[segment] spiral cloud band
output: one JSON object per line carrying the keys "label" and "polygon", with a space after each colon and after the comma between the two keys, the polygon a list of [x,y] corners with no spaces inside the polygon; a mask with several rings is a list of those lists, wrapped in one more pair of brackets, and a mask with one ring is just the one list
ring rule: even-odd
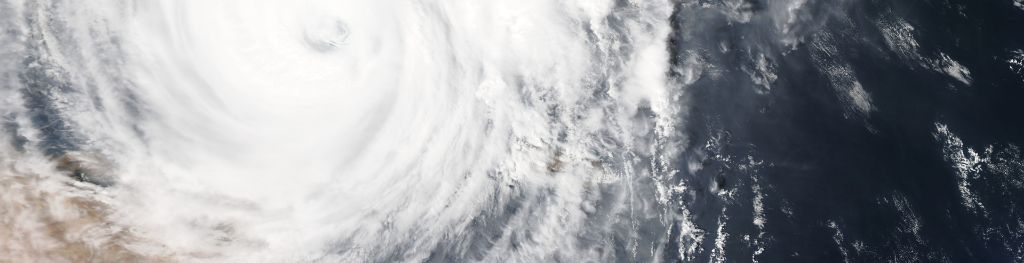
{"label": "spiral cloud band", "polygon": [[0,262],[883,262],[1024,262],[1024,105],[1024,11],[1020,0],[515,0],[0,0]]}
{"label": "spiral cloud band", "polygon": [[[609,1],[326,1],[13,1],[4,1],[4,71],[3,111],[9,134],[21,139],[3,141],[7,189],[32,188],[28,196],[4,196],[5,207],[19,207],[4,215],[6,235],[59,231],[4,245],[7,252],[24,257],[104,256],[108,259],[252,261],[425,260],[459,259],[538,262],[560,259],[607,259],[613,251],[599,249],[613,235],[627,243],[629,253],[651,257],[652,243],[638,244],[637,222],[662,220],[650,179],[670,173],[660,162],[673,157],[680,92],[667,87],[670,2],[654,1],[619,4]],[[70,172],[79,182],[59,178]]]}

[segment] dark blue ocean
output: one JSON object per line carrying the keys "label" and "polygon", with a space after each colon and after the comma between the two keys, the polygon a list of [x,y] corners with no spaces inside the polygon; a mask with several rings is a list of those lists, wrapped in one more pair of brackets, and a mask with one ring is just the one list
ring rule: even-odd
{"label": "dark blue ocean", "polygon": [[1011,262],[1024,263],[1024,0],[347,0],[87,1],[65,0],[0,0],[0,262]]}
{"label": "dark blue ocean", "polygon": [[[713,261],[719,256],[714,239],[724,234],[724,261],[730,262],[1024,262],[1024,155],[1024,78],[1020,62],[1024,41],[1024,8],[1010,0],[870,1],[809,1],[813,11],[796,18],[811,22],[793,30],[802,41],[792,45],[779,44],[778,26],[757,22],[761,14],[771,12],[750,1],[751,23],[730,23],[722,13],[677,10],[674,40],[676,65],[684,65],[690,53],[721,65],[718,76],[696,80],[687,132],[693,136],[681,165],[697,163],[703,168],[678,178],[707,188],[693,195],[676,197],[690,207],[699,228],[707,230],[694,262]],[[776,71],[775,81],[768,90],[750,78],[762,54]],[[856,93],[869,94],[869,106],[857,105]],[[855,80],[864,92],[853,92],[848,80]],[[666,249],[666,259],[678,256],[677,249]],[[761,227],[749,222],[763,216]],[[679,235],[684,226],[676,225],[674,235]],[[944,61],[944,57],[958,62],[958,67]]]}

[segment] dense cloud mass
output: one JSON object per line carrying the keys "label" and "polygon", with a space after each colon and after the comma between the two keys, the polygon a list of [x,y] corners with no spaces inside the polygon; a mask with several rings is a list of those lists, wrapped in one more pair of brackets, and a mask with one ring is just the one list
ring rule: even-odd
{"label": "dense cloud mass", "polygon": [[98,0],[0,0],[0,262],[916,262],[1023,261],[1024,241],[1024,127],[1024,19],[1022,1],[736,0],[298,0]]}

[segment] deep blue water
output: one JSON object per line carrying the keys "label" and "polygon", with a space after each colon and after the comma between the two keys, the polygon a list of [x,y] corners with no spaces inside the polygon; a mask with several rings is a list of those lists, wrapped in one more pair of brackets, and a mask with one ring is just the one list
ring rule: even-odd
{"label": "deep blue water", "polygon": [[[672,18],[670,89],[686,92],[679,108],[687,114],[681,128],[684,148],[672,168],[679,171],[675,178],[627,177],[628,183],[602,183],[592,188],[594,201],[577,236],[568,237],[579,251],[553,252],[543,258],[570,262],[591,251],[607,261],[766,262],[1024,262],[1024,83],[1024,4],[1023,0],[677,0]],[[89,170],[63,156],[83,150],[90,140],[65,115],[62,97],[87,97],[90,86],[68,80],[65,66],[46,57],[46,32],[69,39],[54,39],[77,49],[62,27],[33,26],[21,32],[11,28],[7,33],[24,47],[26,56],[16,51],[18,71],[0,77],[19,86],[28,122],[19,124],[17,113],[4,114],[2,128],[19,152],[34,147],[57,163],[78,180],[107,187],[117,184],[88,174]],[[510,183],[493,190],[496,201],[468,220],[466,226],[440,238],[426,260],[430,262],[486,261],[492,253],[529,254],[519,247],[553,245],[532,239],[531,221],[516,217],[544,218],[556,194],[546,188],[533,189]],[[624,153],[621,160],[592,160],[588,165],[622,171],[630,161],[642,169],[662,168],[648,157]],[[367,261],[404,261],[416,245],[387,243],[380,254],[365,256]],[[628,31],[632,1],[616,1],[616,13],[605,20],[610,30]],[[593,101],[606,99],[621,68],[608,68],[609,79],[596,81]],[[118,100],[134,119],[146,106],[127,90]],[[345,255],[355,237],[338,240],[326,254]],[[663,183],[675,186],[667,209],[656,197]],[[562,153],[556,150],[544,176],[557,176]],[[558,105],[535,109],[549,113],[552,122],[563,120]],[[339,40],[313,49],[327,53],[347,38],[347,26]],[[636,119],[646,123],[655,116],[654,110],[641,108]],[[22,21],[32,26],[48,17],[33,13]],[[632,39],[619,39],[621,51],[632,55]],[[615,55],[601,59],[629,59]]]}
{"label": "deep blue water", "polygon": [[[699,45],[707,58],[723,65],[721,77],[702,77],[694,86],[691,112],[687,129],[692,141],[679,166],[697,160],[705,165],[694,174],[684,172],[679,179],[707,188],[694,196],[676,196],[691,206],[695,223],[706,232],[695,261],[714,259],[716,228],[725,222],[725,257],[728,262],[844,262],[1021,262],[1024,258],[1024,189],[1019,184],[1024,178],[1019,147],[1024,143],[1024,77],[1007,62],[1024,46],[1024,10],[1013,7],[1012,1],[893,1],[809,2],[820,7],[811,16],[822,24],[802,42],[791,48],[777,44],[777,37],[757,23],[715,22],[714,15],[702,18],[677,13],[677,32],[673,39],[677,57]],[[837,52],[828,61],[845,61],[871,99],[873,110],[864,114],[852,110],[814,59],[814,37],[828,33]],[[906,59],[888,45],[879,22],[896,17],[913,26],[918,53],[927,58],[945,53],[970,71],[970,84],[962,83],[949,75]],[[936,129],[940,123],[963,141],[963,146],[980,153],[992,145],[991,161],[974,166],[980,171],[969,176],[970,187],[984,208],[979,210],[965,207],[958,186],[957,171]],[[760,92],[743,68],[758,53],[775,62],[778,78],[767,92]],[[763,194],[765,225],[763,238],[757,239],[758,229],[751,223],[755,183]],[[715,53],[714,43],[729,42],[737,52]],[[733,198],[713,192],[716,183],[736,192]],[[688,30],[701,21],[712,23],[701,30]],[[673,259],[680,253],[667,248],[666,256]],[[741,166],[751,160],[762,163],[751,168]],[[760,256],[752,257],[758,247],[768,248]]]}

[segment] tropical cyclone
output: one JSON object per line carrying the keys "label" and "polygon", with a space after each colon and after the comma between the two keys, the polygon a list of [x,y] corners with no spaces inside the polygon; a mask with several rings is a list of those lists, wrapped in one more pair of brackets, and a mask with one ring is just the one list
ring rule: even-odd
{"label": "tropical cyclone", "polygon": [[[3,207],[23,207],[24,212],[57,207],[67,210],[52,223],[73,231],[51,231],[28,244],[101,244],[50,250],[4,242],[6,251],[18,258],[46,257],[72,261],[87,258],[187,261],[414,261],[430,259],[502,261],[597,260],[625,257],[598,242],[616,236],[629,240],[630,259],[654,258],[654,245],[620,227],[637,228],[636,220],[663,221],[649,201],[654,182],[642,179],[668,170],[648,160],[671,160],[679,108],[671,105],[683,92],[669,87],[667,41],[672,4],[667,1],[459,1],[109,1],[102,3],[57,0],[3,2],[5,59],[4,115],[9,124],[4,132],[17,140],[4,141],[8,175],[46,182],[17,184],[40,199],[6,198]],[[3,214],[15,228],[43,219]],[[13,236],[40,230],[12,229]]]}

